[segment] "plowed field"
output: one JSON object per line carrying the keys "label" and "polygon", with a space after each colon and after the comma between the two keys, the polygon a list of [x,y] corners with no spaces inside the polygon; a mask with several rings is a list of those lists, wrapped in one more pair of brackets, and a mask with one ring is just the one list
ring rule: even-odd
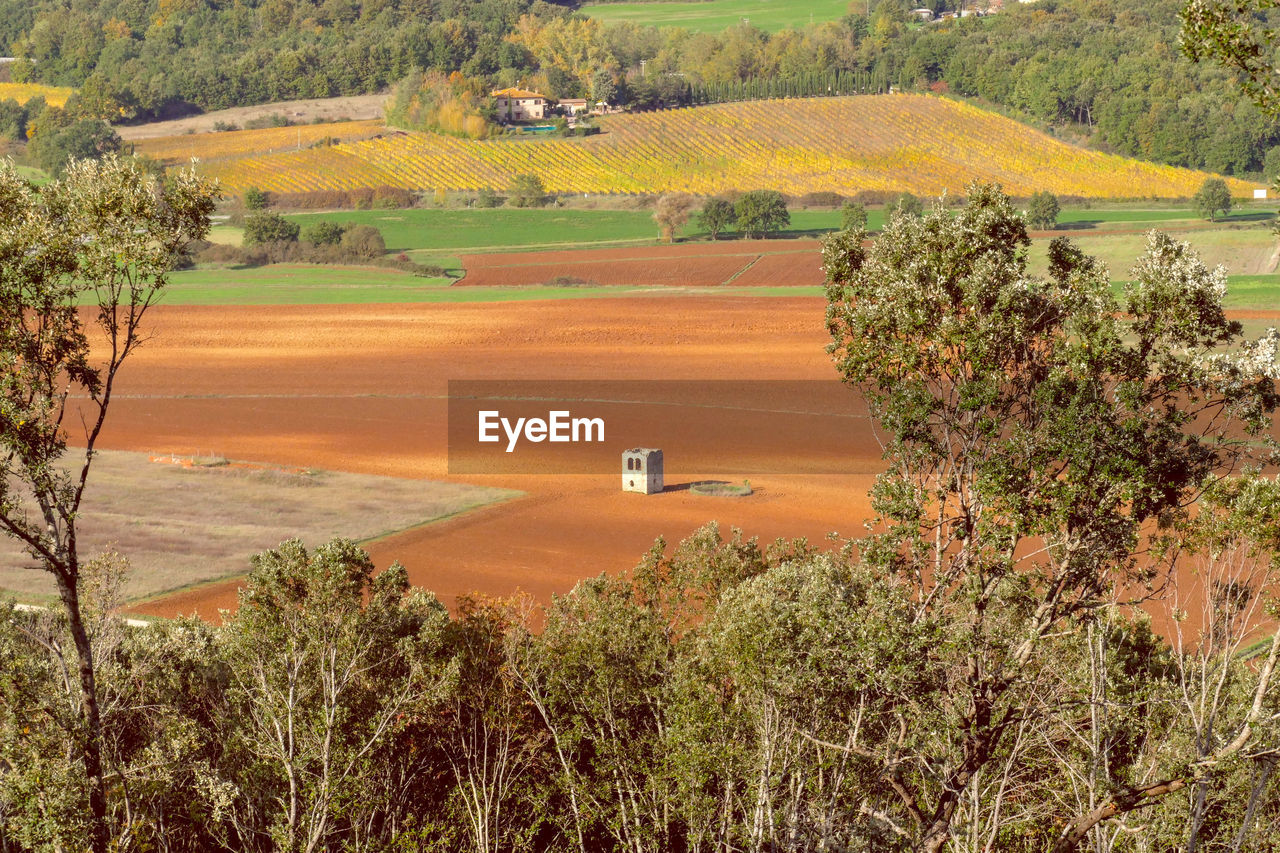
{"label": "plowed field", "polygon": [[[383,539],[370,548],[379,566],[398,558],[415,581],[446,599],[474,590],[505,594],[521,588],[544,601],[586,576],[630,568],[659,535],[675,542],[712,519],[768,540],[783,535],[821,540],[829,531],[859,534],[880,450],[866,426],[849,431],[846,473],[820,476],[752,476],[756,494],[742,500],[694,496],[684,486],[697,479],[734,476],[734,470],[694,471],[672,458],[667,464],[668,492],[651,496],[621,493],[617,475],[448,477],[445,441],[448,379],[831,379],[833,373],[824,354],[823,301],[815,298],[656,297],[642,301],[616,299],[507,304],[237,308],[161,307],[154,315],[154,336],[127,367],[104,440],[112,448],[179,453],[201,450],[239,459],[413,478],[444,479],[520,489],[526,496]],[[135,608],[139,612],[163,615],[196,612],[208,617],[235,604],[235,581],[185,591]],[[763,447],[758,441],[742,442],[742,466]]]}
{"label": "plowed field", "polygon": [[467,274],[458,284],[465,286],[496,286],[537,285],[573,282],[582,284],[703,287],[724,285],[751,286],[821,285],[825,279],[820,269],[819,242],[806,240],[761,240],[679,244],[666,246],[551,252],[533,252],[463,255],[461,260]]}

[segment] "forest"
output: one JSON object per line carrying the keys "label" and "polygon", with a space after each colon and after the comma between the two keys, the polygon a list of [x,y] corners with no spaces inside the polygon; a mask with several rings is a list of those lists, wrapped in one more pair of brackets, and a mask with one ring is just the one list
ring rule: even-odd
{"label": "forest", "polygon": [[1000,14],[927,24],[915,20],[903,0],[883,0],[865,13],[772,35],[745,25],[712,34],[629,24],[603,25],[561,5],[525,0],[367,0],[209,2],[205,0],[113,0],[73,3],[0,1],[0,37],[18,58],[14,78],[84,88],[73,108],[113,123],[286,99],[377,92],[419,70],[462,74],[476,91],[517,84],[557,97],[590,97],[642,109],[713,101],[861,91],[928,91],[975,99],[1094,147],[1148,160],[1230,174],[1274,176],[1280,154],[1266,155],[1280,143],[1280,130],[1243,96],[1229,72],[1191,62],[1178,51],[1178,0],[1046,0],[1030,5],[1012,3]]}

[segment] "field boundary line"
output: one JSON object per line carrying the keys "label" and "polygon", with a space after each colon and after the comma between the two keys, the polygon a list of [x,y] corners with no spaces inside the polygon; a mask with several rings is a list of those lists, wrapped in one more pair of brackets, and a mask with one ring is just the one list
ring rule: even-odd
{"label": "field boundary line", "polygon": [[748,271],[765,256],[761,254],[757,254],[754,258],[723,282],[719,286],[728,286]]}

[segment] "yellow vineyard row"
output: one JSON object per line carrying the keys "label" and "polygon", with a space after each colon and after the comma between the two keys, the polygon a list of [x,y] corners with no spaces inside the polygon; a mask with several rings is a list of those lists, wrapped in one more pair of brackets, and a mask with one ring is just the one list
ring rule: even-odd
{"label": "yellow vineyard row", "polygon": [[0,101],[12,99],[22,104],[36,97],[43,97],[48,104],[53,106],[62,107],[75,90],[67,87],[56,87],[37,84],[0,82]]}
{"label": "yellow vineyard row", "polygon": [[[504,189],[515,174],[534,173],[554,192],[624,193],[682,191],[705,194],[766,187],[794,194],[827,190],[850,194],[861,190],[908,191],[926,196],[959,191],[974,178],[999,182],[1011,193],[1028,194],[1037,190],[1088,197],[1173,197],[1194,195],[1205,173],[1142,162],[1074,147],[1007,118],[961,103],[925,95],[883,95],[738,103],[608,118],[602,135],[580,139],[468,140],[423,133],[397,134],[330,147],[220,160],[201,167],[233,193],[250,186],[283,192],[389,185],[413,189]],[[1253,185],[1230,179],[1233,195],[1248,195]]]}
{"label": "yellow vineyard row", "polygon": [[260,155],[270,153],[302,150],[322,141],[335,139],[341,142],[366,139],[386,131],[382,120],[365,120],[195,134],[141,139],[132,144],[136,153],[145,154],[167,163],[184,163],[193,158],[209,161]]}

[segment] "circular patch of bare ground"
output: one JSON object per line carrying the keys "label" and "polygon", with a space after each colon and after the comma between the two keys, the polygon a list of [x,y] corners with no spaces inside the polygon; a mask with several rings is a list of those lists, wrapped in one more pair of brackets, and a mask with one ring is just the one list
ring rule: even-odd
{"label": "circular patch of bare ground", "polygon": [[711,480],[693,483],[689,485],[689,489],[693,494],[708,497],[724,497],[735,498],[753,495],[753,489],[747,481],[740,484],[731,483],[719,480]]}

